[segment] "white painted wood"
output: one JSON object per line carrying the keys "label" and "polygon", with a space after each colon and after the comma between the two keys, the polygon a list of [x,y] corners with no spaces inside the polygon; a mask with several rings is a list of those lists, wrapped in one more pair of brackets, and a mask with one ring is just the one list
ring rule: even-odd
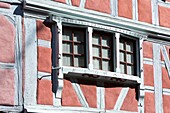
{"label": "white painted wood", "polygon": [[73,6],[72,5],[72,1],[70,0],[66,0],[66,4]]}
{"label": "white painted wood", "polygon": [[81,0],[80,2],[80,6],[78,7],[83,8],[85,7],[86,0]]}
{"label": "white painted wood", "polygon": [[120,93],[118,98],[114,107],[114,110],[120,110],[122,105],[123,105],[124,99],[125,99],[127,94],[129,90],[129,88],[122,88],[121,92]]}
{"label": "white painted wood", "polygon": [[33,18],[26,18],[24,19],[25,35],[25,81],[24,102],[25,105],[36,105],[37,101],[36,102],[37,85],[37,45],[36,28],[36,20]]}
{"label": "white painted wood", "polygon": [[158,7],[158,0],[151,0],[152,12],[152,24],[157,25],[159,25],[159,20]]}
{"label": "white painted wood", "polygon": [[[93,69],[93,51],[92,51],[93,49],[92,49],[92,33],[93,33],[93,28],[92,27],[88,27],[88,39],[87,39],[88,50],[87,51],[89,52],[87,53],[88,56],[87,57],[88,59],[87,61],[88,61],[88,69],[92,70]],[[89,61],[88,60],[89,60]]]}
{"label": "white painted wood", "polygon": [[113,17],[117,17],[118,15],[118,0],[110,0],[111,14]]}
{"label": "white painted wood", "polygon": [[133,20],[138,20],[138,0],[132,0],[132,4],[133,14]]}
{"label": "white painted wood", "polygon": [[[32,11],[47,12],[56,15],[59,17],[63,17],[76,19],[77,20],[82,20],[97,23],[105,25],[112,26],[113,28],[113,25],[117,27],[128,28],[142,31],[146,33],[153,33],[155,36],[160,34],[165,35],[170,35],[170,30],[167,28],[157,26],[137,21],[135,21],[127,19],[119,18],[121,17],[113,18],[111,15],[97,12],[95,11],[90,11],[86,9],[83,9],[83,10],[79,8],[71,7],[72,6],[68,7],[67,5],[51,2],[53,1],[46,1],[30,0],[32,1],[27,1],[24,7],[25,9],[34,10]],[[48,7],[49,10],[44,9],[42,8]],[[36,8],[32,6],[37,6]],[[35,16],[37,15],[32,14]],[[41,6],[41,9],[38,9],[40,8]],[[52,11],[56,10],[55,11],[55,12]],[[59,12],[62,11],[62,13]],[[39,8],[37,8],[38,6]],[[51,5],[52,4],[54,5]],[[167,38],[168,40],[168,37]]]}
{"label": "white painted wood", "polygon": [[144,98],[145,94],[144,89],[144,69],[143,65],[144,61],[143,54],[143,43],[144,39],[140,39],[139,41],[140,55],[140,64],[139,62],[140,66],[140,75],[141,83],[138,90],[140,91],[138,91],[139,95],[138,93],[139,98],[138,103],[138,113],[144,113],[144,106],[145,108],[144,103]]}
{"label": "white painted wood", "polygon": [[[57,97],[53,96],[53,105],[56,106],[61,106],[62,91],[64,83],[63,82],[63,75],[64,77],[63,72],[60,68],[59,70],[58,83],[58,88],[56,96]],[[58,31],[58,38],[59,44],[58,42],[59,46],[59,57],[58,55],[59,61],[59,67],[62,67],[62,23],[61,19],[58,19],[56,25],[57,23]],[[55,27],[54,25],[53,27]]]}
{"label": "white painted wood", "polygon": [[8,111],[13,112],[17,112],[18,113],[22,111],[23,110],[23,106],[0,106],[0,111],[6,112],[10,112]]}
{"label": "white painted wood", "polygon": [[100,81],[98,81],[97,84],[98,84],[97,89],[97,108],[100,109],[105,109],[105,88],[103,87],[104,85],[105,84]]}
{"label": "white painted wood", "polygon": [[39,105],[35,106],[25,106],[28,112],[45,113],[49,112],[50,113],[136,113],[138,112],[133,112],[125,111],[121,110],[123,111],[111,110],[105,110],[93,108],[77,107],[58,107],[48,106]]}
{"label": "white painted wood", "polygon": [[[145,86],[145,92],[147,92],[154,93],[155,89],[153,86]],[[170,89],[164,88],[163,89],[163,94],[166,95],[170,95]]]}
{"label": "white painted wood", "polygon": [[141,81],[139,77],[131,75],[123,74],[115,72],[104,71],[102,70],[98,70],[92,69],[94,70],[90,70],[86,68],[70,67],[64,66],[62,67],[63,73],[64,74],[69,74],[74,73],[72,74],[81,76],[82,74],[97,75],[102,78],[103,77],[104,79],[111,78],[109,79],[114,78],[118,78],[125,79],[139,83],[141,83]]}
{"label": "white painted wood", "polygon": [[117,66],[116,64],[117,68],[116,66],[116,72],[118,72],[119,74],[120,70],[120,60],[119,56],[120,52],[119,48],[120,38],[120,33],[115,33],[116,41],[116,53],[117,61],[116,62]]}
{"label": "white painted wood", "polygon": [[162,45],[161,48],[163,57],[165,61],[165,65],[170,79],[170,63],[168,54],[166,50],[166,47]]}
{"label": "white painted wood", "polygon": [[15,62],[16,60],[15,67],[15,73],[16,71],[15,76],[15,105],[21,105],[23,104],[22,91],[22,27],[21,22],[22,24],[22,18],[19,16],[14,17],[16,18],[16,23],[18,24],[15,24],[16,30],[16,34],[15,47],[16,51],[15,52]]}
{"label": "white painted wood", "polygon": [[70,81],[71,79],[72,85],[78,97],[80,102],[83,107],[89,108],[89,106],[87,102],[81,89],[79,85],[80,84],[78,84],[76,79],[71,78]]}
{"label": "white painted wood", "polygon": [[168,1],[164,2],[160,0],[158,3],[158,5],[163,6],[167,8],[170,8],[170,2],[166,2]]}
{"label": "white painted wood", "polygon": [[5,69],[14,69],[15,65],[14,63],[4,63],[0,62],[0,68]]}
{"label": "white painted wood", "polygon": [[154,69],[154,79],[155,95],[155,109],[156,113],[163,113],[163,106],[162,91],[162,69],[161,64],[160,51],[161,47],[160,49],[160,44],[153,43],[153,61],[154,67],[153,65]]}
{"label": "white painted wood", "polygon": [[42,72],[38,71],[38,79],[42,79],[51,80],[51,73]]}
{"label": "white painted wood", "polygon": [[43,46],[44,47],[51,48],[51,42],[49,41],[38,39],[38,46]]}

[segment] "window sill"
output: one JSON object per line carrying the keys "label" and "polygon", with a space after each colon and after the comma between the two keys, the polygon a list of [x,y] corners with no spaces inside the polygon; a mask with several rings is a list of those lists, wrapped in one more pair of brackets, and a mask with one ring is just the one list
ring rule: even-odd
{"label": "window sill", "polygon": [[65,74],[78,77],[84,77],[88,78],[86,77],[93,79],[98,79],[112,81],[121,82],[129,84],[140,84],[141,82],[141,78],[137,77],[139,76],[129,75],[123,74],[115,72],[104,71],[100,70],[91,70],[87,68],[70,67],[65,66],[63,66],[62,69],[63,74]]}

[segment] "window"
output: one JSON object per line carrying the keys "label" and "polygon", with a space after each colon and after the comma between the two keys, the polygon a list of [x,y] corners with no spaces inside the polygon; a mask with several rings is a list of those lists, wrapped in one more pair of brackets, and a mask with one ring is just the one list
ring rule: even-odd
{"label": "window", "polygon": [[[125,74],[132,75],[136,75],[137,73],[137,58],[136,51],[139,49],[136,49],[137,45],[137,39],[134,39],[131,37],[120,35],[119,42],[116,41],[115,33],[111,33],[100,31],[93,30],[92,36],[91,39],[92,40],[91,45],[88,45],[91,43],[86,40],[86,32],[87,30],[83,28],[69,27],[64,26],[63,29],[62,43],[63,49],[63,66],[88,68],[86,66],[90,61],[94,67],[90,69],[99,70],[114,72],[116,70],[118,63],[116,66],[117,60],[116,55],[119,54],[119,61],[120,67],[117,67],[120,69],[120,73]],[[117,53],[116,47],[117,43],[118,43],[119,47],[119,51]],[[92,55],[88,56],[90,51],[92,51]],[[89,46],[92,46],[91,50],[88,49]],[[90,58],[91,56],[91,62],[90,60],[89,62]]]}
{"label": "window", "polygon": [[112,59],[112,48],[113,50],[112,45],[113,45],[112,42],[113,36],[110,34],[105,33],[101,32],[95,32],[94,31],[92,40],[93,48],[93,68],[96,69],[104,70],[109,71],[113,70],[112,67],[113,60]]}
{"label": "window", "polygon": [[85,30],[80,28],[70,27],[64,27],[63,30],[62,42],[64,43],[62,43],[63,49],[63,65],[66,66],[83,67],[85,67],[85,60],[86,62],[85,57]]}
{"label": "window", "polygon": [[136,44],[134,40],[126,38],[127,37],[121,37],[120,40],[119,49],[120,47],[120,69],[121,73],[132,75],[136,74],[135,73],[135,66],[136,68],[135,64],[136,60],[135,46]]}

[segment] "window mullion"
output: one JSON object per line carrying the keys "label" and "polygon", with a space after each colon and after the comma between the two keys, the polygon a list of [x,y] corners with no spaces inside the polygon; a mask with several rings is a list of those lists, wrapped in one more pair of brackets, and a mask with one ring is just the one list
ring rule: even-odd
{"label": "window mullion", "polygon": [[117,58],[116,65],[117,63],[116,68],[116,72],[118,72],[119,74],[120,70],[120,56],[119,58],[120,51],[119,47],[120,39],[120,33],[115,33],[116,41],[116,56]]}
{"label": "window mullion", "polygon": [[74,50],[74,33],[72,31],[72,53],[73,51],[72,56],[72,60],[73,66],[75,66],[74,62],[75,64],[74,59],[74,55],[75,57],[74,53],[75,55]]}
{"label": "window mullion", "polygon": [[92,27],[88,27],[87,31],[88,29],[88,34],[87,45],[88,45],[86,49],[87,49],[87,57],[88,55],[87,59],[88,58],[87,62],[88,66],[87,64],[89,70],[90,68],[92,71],[93,67],[93,56],[92,52],[93,54],[92,47],[92,38],[93,28]]}

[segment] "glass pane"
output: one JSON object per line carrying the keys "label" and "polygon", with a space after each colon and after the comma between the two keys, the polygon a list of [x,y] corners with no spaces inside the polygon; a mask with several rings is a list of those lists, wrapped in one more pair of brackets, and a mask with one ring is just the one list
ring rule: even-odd
{"label": "glass pane", "polygon": [[72,61],[73,63],[72,59],[72,56],[67,55],[63,55],[63,65],[66,66],[72,66]]}
{"label": "glass pane", "polygon": [[102,70],[104,70],[109,71],[110,69],[109,61],[102,61]]}
{"label": "glass pane", "polygon": [[127,58],[126,58],[128,63],[133,63],[133,54],[127,54]]}
{"label": "glass pane", "polygon": [[120,57],[120,61],[125,62],[125,56],[124,58],[125,54],[124,52],[120,52],[120,56],[118,57]]}
{"label": "glass pane", "polygon": [[72,42],[71,44],[69,43],[63,43],[63,53],[72,53],[72,49],[73,51],[72,46]]}
{"label": "glass pane", "polygon": [[84,62],[85,64],[85,60],[84,57],[81,57],[78,56],[74,57],[74,66],[79,67],[85,67]]}
{"label": "glass pane", "polygon": [[62,38],[64,40],[72,40],[72,32],[69,30],[64,30],[64,32]]}
{"label": "glass pane", "polygon": [[94,57],[93,62],[93,68],[96,69],[100,69],[101,65],[100,64],[100,60],[99,59],[95,59]]}
{"label": "glass pane", "polygon": [[100,45],[100,35],[95,34],[92,39],[92,44]]}
{"label": "glass pane", "polygon": [[84,54],[84,45],[74,45],[74,54]]}
{"label": "glass pane", "polygon": [[79,42],[84,42],[84,33],[82,31],[78,31],[74,33],[74,41]]}
{"label": "glass pane", "polygon": [[110,38],[106,37],[103,37],[102,40],[102,46],[110,46]]}
{"label": "glass pane", "polygon": [[100,49],[96,47],[93,47],[93,56],[95,56],[99,57],[100,55]]}
{"label": "glass pane", "polygon": [[121,73],[125,73],[125,65],[124,64],[120,64],[120,71]]}
{"label": "glass pane", "polygon": [[127,66],[127,74],[132,75],[134,74],[134,67],[132,66]]}
{"label": "glass pane", "polygon": [[133,51],[133,43],[131,42],[127,42],[126,47],[126,51],[134,52]]}
{"label": "glass pane", "polygon": [[108,49],[102,49],[102,58],[110,58],[110,50]]}
{"label": "glass pane", "polygon": [[124,50],[124,45],[121,41],[119,44],[119,46],[120,50]]}

